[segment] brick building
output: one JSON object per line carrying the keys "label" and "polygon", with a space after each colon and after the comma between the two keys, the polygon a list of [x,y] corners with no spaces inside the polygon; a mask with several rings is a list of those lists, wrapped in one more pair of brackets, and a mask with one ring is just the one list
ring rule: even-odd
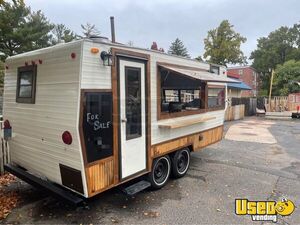
{"label": "brick building", "polygon": [[239,79],[249,86],[253,90],[242,90],[241,93],[241,97],[256,97],[258,93],[258,74],[256,70],[250,66],[241,66],[237,67],[229,67],[227,70],[227,75],[231,77],[235,77],[238,79]]}

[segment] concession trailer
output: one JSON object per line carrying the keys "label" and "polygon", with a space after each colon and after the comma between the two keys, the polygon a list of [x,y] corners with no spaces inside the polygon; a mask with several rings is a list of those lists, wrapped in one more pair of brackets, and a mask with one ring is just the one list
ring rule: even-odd
{"label": "concession trailer", "polygon": [[224,112],[226,105],[226,83],[238,81],[227,78],[225,67],[167,54],[157,51],[132,47],[110,41],[102,37],[93,37],[57,45],[10,57],[6,61],[4,96],[4,135],[10,145],[11,163],[6,166],[6,170],[28,182],[50,190],[59,196],[69,198],[75,193],[88,198],[114,187],[139,177],[138,181],[124,189],[129,195],[151,186],[159,189],[165,185],[170,175],[176,178],[184,176],[189,167],[191,152],[199,150],[222,139],[224,118]]}

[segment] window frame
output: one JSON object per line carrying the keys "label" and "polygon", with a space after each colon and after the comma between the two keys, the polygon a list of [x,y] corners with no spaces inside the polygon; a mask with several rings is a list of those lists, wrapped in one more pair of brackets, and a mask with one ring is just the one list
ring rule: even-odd
{"label": "window frame", "polygon": [[[80,109],[79,116],[80,114],[79,121],[79,130],[82,152],[84,164],[85,166],[89,166],[97,164],[104,161],[113,159],[116,155],[115,148],[115,142],[113,139],[112,146],[112,155],[104,158],[98,159],[94,161],[90,162],[88,160],[86,145],[86,140],[85,140],[83,124],[85,107],[86,107],[85,94],[88,93],[111,93],[113,97],[113,93],[112,89],[81,89],[80,94]],[[114,106],[112,102],[112,118],[113,134],[114,132],[114,127],[113,123],[114,117]]]}
{"label": "window frame", "polygon": [[[162,108],[161,104],[162,100],[161,76],[160,68],[159,67],[160,65],[164,65],[175,66],[179,68],[186,68],[198,70],[202,70],[201,69],[193,67],[182,66],[166,63],[161,62],[157,62],[156,69],[157,77],[156,75],[157,83],[157,120],[161,120],[174,118],[205,113],[211,111],[215,110],[213,109],[208,109],[208,85],[206,81],[203,81],[203,83],[201,87],[198,88],[202,91],[200,91],[201,98],[199,99],[204,99],[204,108],[196,110],[195,110],[176,112],[168,113],[170,112],[161,112]],[[191,79],[196,79],[191,77],[190,77],[186,76]],[[179,75],[185,76],[181,74]],[[215,109],[218,110],[220,109]]]}
{"label": "window frame", "polygon": [[[142,77],[141,68],[138,68],[129,66],[125,66],[125,99],[126,108],[125,106],[126,115],[128,111],[127,102],[129,98],[129,94],[128,77],[128,70],[137,71],[139,75],[138,77],[139,87],[139,97],[138,95],[140,106],[140,114],[139,133],[132,134],[128,134],[128,121],[126,124],[126,140],[129,140],[137,138],[142,136],[142,98],[141,100],[142,92],[141,94],[142,88]],[[127,119],[127,114],[126,117]]]}
{"label": "window frame", "polygon": [[[215,65],[211,64],[210,65],[210,72],[214,74],[220,75],[220,66]],[[213,70],[213,68],[217,68],[218,69],[218,73],[214,73]]]}
{"label": "window frame", "polygon": [[[16,102],[18,103],[35,104],[36,90],[36,83],[37,69],[37,65],[32,65],[28,66],[18,67],[17,79],[16,98]],[[32,87],[31,90],[31,96],[29,97],[21,97],[20,94],[20,87],[22,86],[20,82],[21,82],[21,74],[24,72],[28,72],[28,71],[32,72],[32,82],[30,86]]]}
{"label": "window frame", "polygon": [[[191,115],[202,114],[207,112],[223,110],[226,108],[226,86],[225,84],[215,85],[210,84],[209,86],[207,81],[203,81],[203,85],[199,88],[204,91],[200,91],[201,98],[199,99],[204,99],[204,108],[197,110],[186,111],[176,112],[168,113],[170,112],[162,112],[162,104],[161,106],[162,98],[161,77],[160,66],[166,65],[184,69],[204,70],[196,67],[185,66],[172,64],[164,62],[157,62],[156,65],[156,76],[157,82],[156,80],[157,90],[157,121],[161,120],[174,118],[187,116]],[[209,108],[208,105],[208,89],[211,88],[224,88],[225,90],[224,105]],[[185,75],[180,74],[180,75],[185,76],[191,79],[196,79]]]}
{"label": "window frame", "polygon": [[[224,89],[224,103],[223,105],[219,105],[211,107],[208,107],[208,101],[207,104],[207,111],[212,111],[223,110],[225,109],[226,101],[226,86],[212,85],[208,85],[208,88],[206,89]],[[207,102],[209,97],[208,95],[208,91],[207,93]]]}
{"label": "window frame", "polygon": [[[202,88],[204,91],[205,89],[203,89],[204,86],[203,84],[202,87],[200,86],[197,88],[188,88],[178,89],[169,87],[165,88],[161,88],[162,96],[165,96],[165,91],[177,91],[178,93],[178,102],[181,103],[182,103],[182,99],[180,98],[182,98],[181,93],[182,95],[182,91],[195,91],[195,90],[199,91],[199,98],[201,101],[202,94],[201,96],[202,92]],[[194,109],[196,110],[192,110],[190,111],[195,111],[202,109],[203,109],[205,108],[200,108],[200,104],[198,109],[198,106],[197,109],[198,110]],[[162,113],[168,113],[163,111],[162,111]],[[160,99],[163,100],[163,99],[164,98]],[[172,102],[174,101],[169,101]],[[186,111],[188,111],[187,109]],[[174,113],[173,111],[172,113]]]}

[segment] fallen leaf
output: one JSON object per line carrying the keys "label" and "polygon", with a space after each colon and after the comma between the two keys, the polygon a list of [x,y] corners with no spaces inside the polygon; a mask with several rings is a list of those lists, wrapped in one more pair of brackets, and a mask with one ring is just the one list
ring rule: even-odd
{"label": "fallen leaf", "polygon": [[158,212],[151,211],[149,212],[144,212],[145,217],[146,216],[153,217],[157,217],[161,214]]}
{"label": "fallen leaf", "polygon": [[[1,220],[7,217],[11,211],[12,209],[16,207],[18,202],[20,198],[17,192],[15,191],[5,191],[5,190],[0,188],[0,220]],[[8,179],[6,173],[4,179],[2,175],[0,178],[1,182],[1,184],[3,184],[3,180],[5,180],[5,184],[9,185],[8,184],[7,180],[11,180],[11,176],[10,175]]]}

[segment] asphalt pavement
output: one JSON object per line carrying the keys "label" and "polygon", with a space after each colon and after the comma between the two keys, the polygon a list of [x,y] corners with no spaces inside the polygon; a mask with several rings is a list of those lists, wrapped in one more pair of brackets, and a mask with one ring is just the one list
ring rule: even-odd
{"label": "asphalt pavement", "polygon": [[127,197],[116,188],[99,195],[89,201],[86,205],[75,209],[20,181],[7,188],[14,190],[19,190],[21,197],[21,204],[1,223],[18,224],[30,224],[34,223],[41,224],[163,224],[270,224],[273,223],[252,221],[250,216],[240,216],[235,214],[235,199],[245,198],[257,201],[271,200],[278,201],[283,197],[292,200],[297,208],[291,216],[283,217],[279,216],[277,224],[300,224],[300,121],[294,121],[266,120],[262,118],[251,117],[244,120],[226,123],[224,139],[220,142],[210,146],[199,152],[193,153],[190,168],[186,176],[176,180],[171,179],[163,189],[156,191],[145,191],[133,197]]}

